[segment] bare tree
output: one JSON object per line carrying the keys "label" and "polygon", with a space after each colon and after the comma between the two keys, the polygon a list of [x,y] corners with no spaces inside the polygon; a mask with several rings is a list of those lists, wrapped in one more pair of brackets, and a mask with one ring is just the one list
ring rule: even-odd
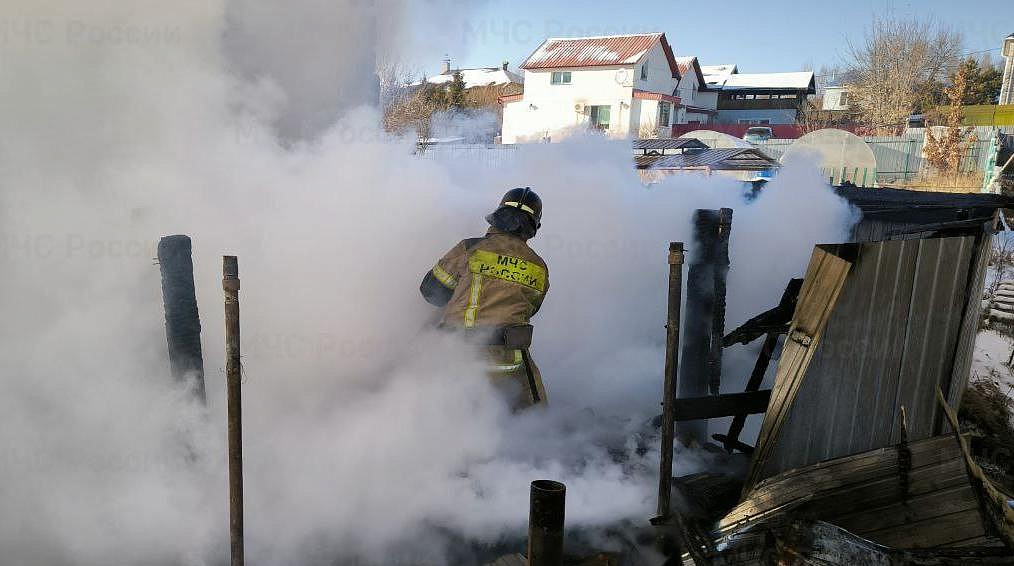
{"label": "bare tree", "polygon": [[849,42],[847,64],[851,79],[850,99],[864,125],[874,130],[885,133],[899,130],[913,110],[922,87],[946,76],[946,70],[958,61],[962,43],[962,35],[930,20],[915,19],[901,20],[877,19],[859,44]]}
{"label": "bare tree", "polygon": [[421,85],[404,87],[393,94],[384,112],[384,129],[390,132],[399,133],[414,132],[419,138],[429,138],[431,133],[432,117],[434,113],[445,108],[445,104],[440,101],[440,93],[433,85],[423,81]]}

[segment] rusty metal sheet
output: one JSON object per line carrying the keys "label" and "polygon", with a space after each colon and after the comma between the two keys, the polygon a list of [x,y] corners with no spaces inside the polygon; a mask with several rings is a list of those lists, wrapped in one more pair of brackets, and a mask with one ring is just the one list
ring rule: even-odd
{"label": "rusty metal sheet", "polygon": [[670,47],[663,33],[641,34],[576,38],[551,38],[544,41],[525,61],[519,68],[528,70],[606,66],[623,66],[637,64],[654,46],[656,42],[661,42],[674,78],[679,78],[679,70]]}

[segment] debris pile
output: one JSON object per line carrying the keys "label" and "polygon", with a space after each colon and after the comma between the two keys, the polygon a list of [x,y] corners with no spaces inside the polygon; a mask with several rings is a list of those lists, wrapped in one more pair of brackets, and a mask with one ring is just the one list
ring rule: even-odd
{"label": "debris pile", "polygon": [[[906,195],[904,191],[851,191],[854,203],[867,214],[854,230],[854,242],[816,246],[804,279],[789,282],[781,302],[721,338],[723,346],[765,339],[745,392],[676,400],[674,420],[735,416],[730,433],[712,435],[729,451],[748,455],[750,463],[744,478],[700,477],[673,478],[682,506],[652,520],[667,543],[681,550],[668,555],[684,564],[1014,564],[1014,508],[1009,487],[972,452],[981,451],[981,437],[962,432],[955,413],[968,389],[974,342],[983,317],[982,293],[994,234],[1005,226],[1006,203],[991,197],[954,199],[947,196]],[[765,413],[755,447],[740,440],[744,413]],[[765,372],[781,341],[772,389],[761,390]],[[998,291],[998,298],[1010,296],[1014,312],[1014,285]],[[974,385],[968,397],[981,400],[980,387]],[[751,396],[762,395],[768,400],[759,409]],[[1009,308],[996,300],[988,312]],[[913,215],[912,210],[922,207],[929,214]],[[729,498],[730,484],[741,489]]]}

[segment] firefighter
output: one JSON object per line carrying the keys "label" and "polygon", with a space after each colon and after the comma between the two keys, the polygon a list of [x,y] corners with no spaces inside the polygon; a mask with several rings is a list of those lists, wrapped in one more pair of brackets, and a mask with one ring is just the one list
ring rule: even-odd
{"label": "firefighter", "polygon": [[443,256],[423,278],[420,290],[426,301],[443,309],[439,327],[457,331],[469,342],[483,349],[489,364],[489,374],[495,386],[509,391],[515,410],[547,402],[539,371],[529,355],[532,331],[530,319],[541,307],[549,286],[547,264],[526,244],[541,226],[542,204],[537,194],[528,187],[512,189],[505,194],[496,210],[485,217],[490,226],[485,236],[462,240]]}

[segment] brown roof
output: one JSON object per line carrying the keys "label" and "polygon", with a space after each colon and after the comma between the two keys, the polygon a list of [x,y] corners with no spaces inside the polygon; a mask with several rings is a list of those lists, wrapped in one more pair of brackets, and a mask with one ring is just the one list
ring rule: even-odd
{"label": "brown roof", "polygon": [[698,59],[694,56],[688,56],[684,57],[679,57],[675,59],[681,76],[686,76],[689,72],[697,75],[699,90],[705,91],[708,90],[708,86],[704,78]]}
{"label": "brown roof", "polygon": [[526,69],[542,69],[568,67],[583,67],[629,65],[637,64],[656,43],[660,41],[674,78],[680,78],[679,70],[672,51],[663,33],[576,38],[551,38],[544,41],[526,60],[519,68]]}

